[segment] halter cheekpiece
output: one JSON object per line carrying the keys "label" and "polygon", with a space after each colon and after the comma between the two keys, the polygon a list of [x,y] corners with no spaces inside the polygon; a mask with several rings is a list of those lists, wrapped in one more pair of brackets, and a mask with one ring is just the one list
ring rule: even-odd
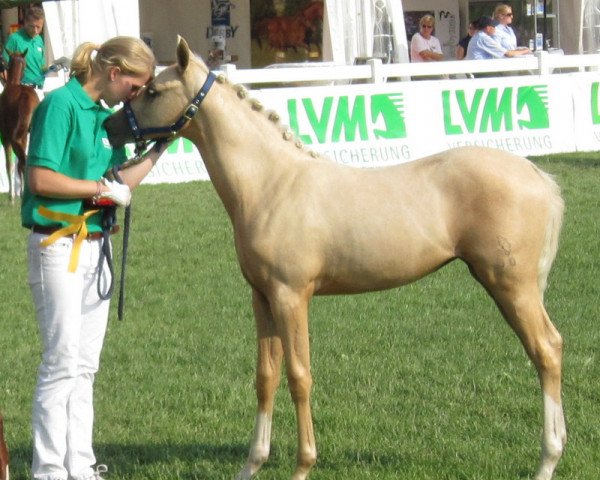
{"label": "halter cheekpiece", "polygon": [[124,103],[123,109],[136,144],[136,150],[144,148],[147,141],[146,138],[149,135],[165,135],[165,139],[175,136],[196,114],[200,105],[208,93],[213,84],[216,79],[216,75],[210,71],[207,78],[197,94],[191,101],[179,119],[169,126],[151,127],[141,129],[136,118],[129,101]]}

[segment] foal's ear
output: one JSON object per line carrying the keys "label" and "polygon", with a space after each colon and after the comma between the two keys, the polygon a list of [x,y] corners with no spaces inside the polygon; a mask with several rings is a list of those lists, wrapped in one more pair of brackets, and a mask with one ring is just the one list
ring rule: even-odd
{"label": "foal's ear", "polygon": [[178,35],[177,58],[178,66],[181,72],[185,71],[188,67],[190,56],[190,51],[189,46],[185,39]]}

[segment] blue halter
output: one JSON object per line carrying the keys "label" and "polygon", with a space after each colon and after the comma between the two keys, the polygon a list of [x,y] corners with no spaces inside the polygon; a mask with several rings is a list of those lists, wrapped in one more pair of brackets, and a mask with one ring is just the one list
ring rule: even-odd
{"label": "blue halter", "polygon": [[138,122],[129,102],[125,102],[123,109],[136,144],[136,151],[141,150],[145,147],[148,135],[165,135],[158,139],[167,139],[176,135],[188,122],[192,120],[217,77],[214,73],[210,72],[198,93],[191,101],[180,118],[175,122],[169,126],[140,128]]}

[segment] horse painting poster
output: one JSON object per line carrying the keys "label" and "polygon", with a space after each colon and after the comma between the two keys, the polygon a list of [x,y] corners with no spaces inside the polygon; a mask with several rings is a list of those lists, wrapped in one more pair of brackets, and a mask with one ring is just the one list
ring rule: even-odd
{"label": "horse painting poster", "polygon": [[250,5],[252,28],[251,61],[254,68],[258,68],[277,63],[290,63],[310,61],[322,61],[323,15],[325,3],[321,0],[255,0]]}

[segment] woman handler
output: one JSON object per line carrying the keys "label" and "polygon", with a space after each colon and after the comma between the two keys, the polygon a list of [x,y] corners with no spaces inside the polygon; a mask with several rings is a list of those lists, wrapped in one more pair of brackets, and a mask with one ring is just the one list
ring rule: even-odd
{"label": "woman handler", "polygon": [[102,99],[109,108],[131,98],[152,78],[155,66],[154,54],[140,39],[129,37],[116,37],[100,45],[85,42],[76,50],[71,65],[70,80],[65,86],[49,93],[35,111],[32,121],[25,187],[21,212],[23,226],[31,230],[28,243],[28,277],[38,321],[43,350],[33,402],[33,450],[32,478],[42,480],[98,480],[106,469],[104,465],[93,468],[96,462],[92,446],[93,412],[93,385],[108,320],[109,300],[103,300],[98,292],[98,276],[102,283],[107,281],[107,269],[99,265],[101,244],[101,208],[94,206],[107,199],[119,206],[128,206],[131,196],[130,190],[139,184],[156,162],[167,145],[151,150],[139,164],[119,172],[124,184],[103,179],[104,172],[126,160],[124,149],[111,148],[103,122],[112,112],[101,104]]}

